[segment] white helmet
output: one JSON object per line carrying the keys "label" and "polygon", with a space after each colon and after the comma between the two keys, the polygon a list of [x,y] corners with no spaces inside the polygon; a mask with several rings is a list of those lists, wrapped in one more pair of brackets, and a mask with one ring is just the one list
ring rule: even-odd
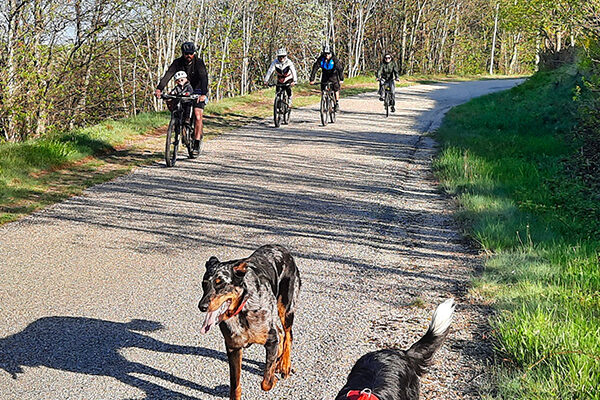
{"label": "white helmet", "polygon": [[287,56],[287,51],[285,47],[281,47],[283,48],[279,48],[276,53],[276,56],[279,57],[283,56],[283,57]]}
{"label": "white helmet", "polygon": [[174,77],[175,81],[176,81],[183,78],[187,78],[187,75],[185,71],[179,71],[175,73]]}

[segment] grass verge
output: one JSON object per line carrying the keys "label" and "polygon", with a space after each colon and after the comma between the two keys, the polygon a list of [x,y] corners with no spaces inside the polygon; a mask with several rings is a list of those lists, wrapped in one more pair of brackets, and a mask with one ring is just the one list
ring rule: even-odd
{"label": "grass verge", "polygon": [[600,373],[600,198],[572,171],[578,143],[571,133],[577,122],[577,103],[572,99],[581,79],[574,67],[556,71],[538,73],[523,84],[509,91],[478,98],[449,112],[435,136],[443,148],[433,165],[444,188],[458,199],[460,205],[459,218],[463,221],[467,234],[481,245],[488,255],[484,274],[475,281],[472,295],[492,299],[498,312],[492,323],[498,343],[497,393],[488,393],[488,398],[519,399],[599,399]]}

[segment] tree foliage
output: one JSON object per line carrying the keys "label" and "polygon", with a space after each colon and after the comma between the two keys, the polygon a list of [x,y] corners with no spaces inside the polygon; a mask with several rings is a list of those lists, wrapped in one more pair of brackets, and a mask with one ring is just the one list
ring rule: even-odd
{"label": "tree foliage", "polygon": [[75,0],[67,2],[55,0],[8,0],[0,5],[2,21],[0,32],[0,137],[9,141],[18,141],[111,117],[134,115],[140,111],[161,109],[162,103],[149,95],[171,61],[179,55],[179,46],[183,41],[192,40],[197,44],[208,68],[211,97],[216,99],[256,90],[277,47],[285,46],[296,65],[301,79],[306,79],[322,45],[329,44],[334,48],[348,75],[353,76],[377,69],[384,52],[391,52],[402,65],[403,72],[409,74],[447,73],[451,74],[502,73],[508,74],[529,72],[535,69],[537,55],[545,50],[555,51],[584,41],[595,26],[584,27],[588,10],[581,0],[210,0]]}

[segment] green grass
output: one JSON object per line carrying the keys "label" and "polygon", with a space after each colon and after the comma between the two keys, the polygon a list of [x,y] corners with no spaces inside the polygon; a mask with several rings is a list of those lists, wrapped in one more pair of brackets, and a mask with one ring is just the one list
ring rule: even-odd
{"label": "green grass", "polygon": [[81,192],[85,188],[93,184],[114,178],[116,171],[98,168],[105,163],[97,159],[86,163],[82,161],[91,156],[98,156],[117,153],[115,149],[122,146],[139,136],[164,125],[168,120],[167,113],[146,113],[139,116],[116,121],[108,120],[100,124],[47,138],[19,143],[0,143],[0,224],[12,221],[35,210]]}
{"label": "green grass", "polygon": [[458,198],[460,205],[459,217],[464,224],[467,234],[481,245],[489,255],[484,274],[474,282],[473,291],[492,300],[498,312],[492,323],[496,336],[499,362],[496,369],[497,393],[487,394],[491,398],[514,399],[599,399],[600,373],[600,200],[572,171],[577,144],[571,133],[577,122],[577,104],[573,101],[574,89],[580,78],[570,69],[538,73],[522,85],[509,91],[476,99],[449,112],[436,136],[443,148],[433,164],[444,188]]}

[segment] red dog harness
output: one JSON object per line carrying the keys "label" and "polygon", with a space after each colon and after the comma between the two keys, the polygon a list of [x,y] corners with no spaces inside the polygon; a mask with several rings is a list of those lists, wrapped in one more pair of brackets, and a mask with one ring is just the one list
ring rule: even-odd
{"label": "red dog harness", "polygon": [[373,394],[370,389],[366,388],[361,391],[356,390],[352,390],[347,393],[347,399],[350,400],[379,400],[378,397]]}

